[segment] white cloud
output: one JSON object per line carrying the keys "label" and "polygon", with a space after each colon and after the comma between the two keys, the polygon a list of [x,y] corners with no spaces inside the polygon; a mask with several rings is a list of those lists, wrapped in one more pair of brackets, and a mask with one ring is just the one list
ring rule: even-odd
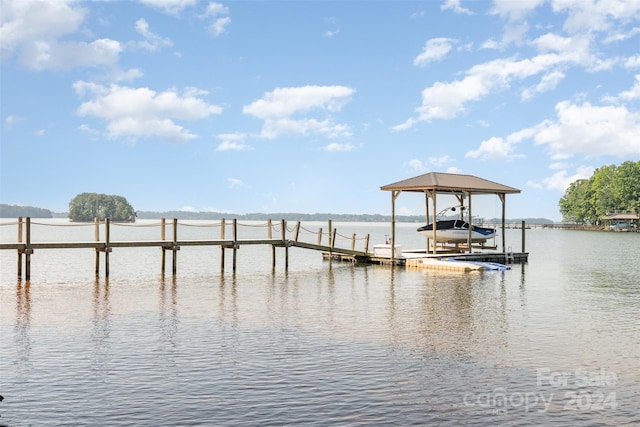
{"label": "white cloud", "polygon": [[[591,72],[609,70],[622,61],[619,57],[601,58],[594,47],[600,33],[615,29],[626,34],[635,34],[635,29],[622,28],[640,20],[640,1],[627,2],[620,0],[594,2],[590,0],[555,1],[551,4],[558,16],[567,16],[564,27],[570,36],[546,33],[529,43],[539,51],[538,55],[522,59],[515,58],[497,59],[471,67],[462,79],[449,82],[436,82],[422,91],[422,105],[415,109],[416,115],[393,127],[394,130],[406,130],[418,123],[435,119],[452,119],[463,113],[470,102],[477,101],[497,91],[508,89],[513,82],[523,80],[539,74],[544,75],[539,85],[521,91],[522,99],[528,99],[536,93],[552,90],[565,77],[564,67],[580,66]],[[523,41],[529,29],[526,20],[530,13],[544,4],[547,0],[494,0],[492,13],[499,15],[507,21],[502,41],[489,40],[483,43],[484,48],[504,47],[507,43]],[[625,66],[633,66],[638,60],[628,59]],[[435,52],[432,58],[439,58]],[[431,58],[425,54],[425,61]]]}
{"label": "white cloud", "polygon": [[68,34],[75,33],[84,19],[85,9],[68,2],[54,0],[50,1],[38,1],[22,0],[20,1],[3,1],[1,6],[2,10],[0,31],[0,47],[3,58],[10,56],[22,46],[40,41],[54,40]]}
{"label": "white cloud", "polygon": [[302,86],[304,87],[278,88],[271,92],[265,94],[263,98],[243,107],[243,112],[264,120],[261,136],[270,139],[275,138],[282,134],[317,134],[329,137],[346,137],[352,135],[348,125],[336,124],[329,119],[320,120],[307,117],[295,118],[291,116],[307,115],[315,111],[326,113],[339,112],[344,104],[350,100],[355,90],[344,86]]}
{"label": "white cloud", "polygon": [[168,140],[182,142],[198,136],[174,122],[174,120],[197,120],[204,119],[213,114],[218,114],[223,110],[219,106],[208,104],[198,97],[191,95],[193,88],[189,88],[185,93],[181,94],[174,90],[169,90],[159,93],[147,88],[134,88],[116,85],[104,86],[78,80],[73,86],[77,93],[81,96],[91,95],[92,99],[81,104],[77,111],[80,116],[93,116],[106,121],[108,134],[112,137],[127,137],[154,136]]}
{"label": "white cloud", "polygon": [[6,129],[10,129],[14,126],[13,125],[17,123],[26,120],[22,117],[19,117],[11,114],[7,116],[6,116],[4,120],[4,124]]}
{"label": "white cloud", "polygon": [[617,31],[616,27],[621,22],[632,22],[640,17],[640,3],[637,1],[615,0],[602,1],[590,0],[580,0],[576,1],[553,1],[552,5],[554,12],[567,13],[567,18],[564,24],[564,29],[570,33],[587,32],[604,32],[613,29]]}
{"label": "white cloud", "polygon": [[140,0],[140,2],[147,5],[164,11],[171,14],[178,14],[186,8],[197,4],[198,0]]}
{"label": "white cloud", "polygon": [[242,180],[235,178],[227,178],[227,181],[229,185],[228,187],[232,189],[236,189],[242,187],[244,184]]}
{"label": "white cloud", "polygon": [[225,6],[219,3],[214,2],[210,2],[202,18],[212,19],[212,23],[209,25],[209,29],[212,34],[216,37],[224,33],[227,27],[231,24],[231,20],[229,16],[229,9]]}
{"label": "white cloud", "polygon": [[111,74],[111,81],[116,82],[120,82],[125,81],[129,82],[141,77],[144,75],[140,69],[132,68],[125,71],[118,70]]}
{"label": "white cloud", "polygon": [[528,128],[512,133],[505,138],[499,137],[492,137],[487,140],[481,142],[480,147],[476,150],[468,151],[465,155],[466,158],[470,158],[491,159],[495,160],[500,159],[510,159],[524,156],[520,154],[514,154],[516,144],[521,142],[534,136],[538,130],[537,126],[536,127]]}
{"label": "white cloud", "polygon": [[640,99],[640,74],[635,76],[636,81],[635,82],[634,86],[629,90],[621,92],[618,96],[619,99],[627,101],[633,100]]}
{"label": "white cloud", "polygon": [[231,21],[232,20],[228,17],[221,17],[223,18],[218,18],[214,20],[214,21],[209,27],[210,32],[216,37],[222,34],[226,31],[226,28],[230,25]]}
{"label": "white cloud", "polygon": [[564,169],[568,168],[569,165],[567,163],[563,162],[554,162],[549,165],[549,169],[554,170]]}
{"label": "white cloud", "polygon": [[250,150],[253,148],[252,147],[243,143],[237,142],[227,141],[223,141],[216,147],[216,151],[245,151]]}
{"label": "white cloud", "polygon": [[324,37],[328,38],[332,38],[336,36],[340,33],[340,30],[338,29],[336,30],[326,30],[323,34]]}
{"label": "white cloud", "polygon": [[350,151],[354,150],[355,146],[349,143],[338,143],[334,142],[329,144],[324,147],[324,150],[330,152],[339,152]]}
{"label": "white cloud", "polygon": [[580,166],[575,173],[569,176],[567,170],[561,170],[553,174],[552,176],[544,178],[541,182],[531,180],[527,182],[527,186],[536,189],[554,190],[560,193],[564,193],[571,183],[575,182],[576,180],[590,178],[595,170],[594,166]]}
{"label": "white cloud", "polygon": [[481,142],[480,147],[476,150],[468,151],[464,157],[490,159],[505,159],[510,157],[514,148],[513,145],[504,139],[499,137],[492,137],[489,139]]}
{"label": "white cloud", "polygon": [[252,150],[252,147],[244,142],[246,135],[239,133],[234,133],[232,134],[222,134],[218,135],[218,138],[223,141],[216,147],[216,151],[243,151]]}
{"label": "white cloud", "polygon": [[640,33],[640,27],[635,27],[625,32],[617,32],[615,27],[612,33],[604,39],[604,43],[611,43],[623,41],[634,37]]}
{"label": "white cloud", "polygon": [[451,10],[456,13],[459,14],[463,14],[472,15],[473,13],[472,11],[466,8],[463,8],[460,4],[460,0],[445,0],[445,1],[440,7],[441,10]]}
{"label": "white cloud", "polygon": [[627,58],[623,65],[627,68],[636,68],[640,67],[640,55],[637,55]]}
{"label": "white cloud", "polygon": [[36,70],[54,69],[59,70],[67,70],[77,67],[92,67],[105,65],[109,66],[117,63],[123,46],[117,41],[105,38],[89,41],[62,41],[63,37],[76,33],[83,22],[86,13],[86,9],[71,2],[59,1],[41,1],[23,0],[23,1],[2,2],[2,9],[0,33],[0,49],[3,60],[17,54],[19,63],[24,67]]}
{"label": "white cloud", "polygon": [[136,23],[135,27],[137,32],[143,36],[145,40],[137,43],[137,46],[141,48],[152,52],[156,51],[162,47],[167,46],[172,46],[173,42],[168,38],[163,38],[154,33],[150,31],[149,26],[145,19],[139,19]]}
{"label": "white cloud", "polygon": [[500,47],[499,43],[494,39],[488,39],[481,44],[481,48],[484,49],[499,49]]}
{"label": "white cloud", "polygon": [[229,9],[225,6],[223,4],[214,2],[210,2],[207,6],[207,8],[204,15],[210,17],[214,17],[222,15],[228,15],[229,13]]}
{"label": "white cloud", "polygon": [[418,159],[411,159],[408,163],[409,168],[417,173],[424,173],[427,169],[426,165],[420,160]]}
{"label": "white cloud", "polygon": [[452,162],[453,160],[450,156],[446,155],[439,157],[431,157],[428,159],[429,163],[437,167],[441,167],[448,163]]}
{"label": "white cloud", "polygon": [[533,98],[535,94],[547,92],[552,90],[556,88],[560,81],[565,78],[565,74],[560,71],[556,70],[546,74],[543,76],[539,84],[532,88],[524,89],[521,93],[521,99],[526,100]]}
{"label": "white cloud", "polygon": [[545,2],[547,0],[520,0],[516,1],[510,0],[493,0],[493,8],[490,13],[497,14],[511,22],[524,20],[530,12]]}
{"label": "white cloud", "polygon": [[589,156],[621,156],[640,155],[640,113],[628,110],[625,106],[593,106],[589,102],[578,106],[567,101],[556,104],[557,119],[553,121],[546,121],[539,126],[539,130],[534,137],[535,143],[547,147],[553,159],[563,159],[578,154]]}
{"label": "white cloud", "polygon": [[442,60],[450,51],[456,40],[447,38],[435,38],[427,41],[421,53],[414,59],[413,64],[417,66],[424,66],[431,62]]}
{"label": "white cloud", "polygon": [[56,70],[68,70],[78,67],[112,66],[118,62],[122,47],[120,43],[114,40],[108,39],[99,39],[89,43],[83,42],[74,42],[62,43],[39,41],[28,44],[23,47],[20,56],[20,62],[25,66],[37,70],[53,69]]}
{"label": "white cloud", "polygon": [[416,109],[418,114],[416,118],[411,118],[402,124],[395,126],[393,130],[406,130],[418,122],[436,119],[451,119],[463,112],[466,104],[472,101],[476,101],[496,90],[508,87],[512,80],[520,80],[544,72],[551,67],[572,60],[571,56],[566,57],[554,53],[538,55],[532,58],[518,61],[509,59],[500,59],[477,65],[470,69],[465,78],[448,83],[438,82],[422,91],[422,105]]}

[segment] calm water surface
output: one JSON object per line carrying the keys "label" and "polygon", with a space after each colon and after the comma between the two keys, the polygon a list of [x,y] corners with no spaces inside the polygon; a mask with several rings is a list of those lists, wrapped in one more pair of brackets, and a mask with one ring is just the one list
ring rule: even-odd
{"label": "calm water surface", "polygon": [[[94,277],[94,253],[88,249],[36,251],[32,259],[32,281],[16,281],[16,252],[0,251],[0,395],[0,425],[390,425],[558,425],[640,425],[640,233],[612,233],[532,229],[526,235],[529,263],[504,272],[451,273],[326,262],[319,253],[291,247],[288,272],[284,270],[284,249],[277,249],[277,267],[272,271],[269,247],[243,247],[238,251],[237,272],[233,275],[228,251],[225,273],[221,273],[219,248],[183,247],[178,254],[178,276],[160,276],[160,249],[113,249],[109,280]],[[32,241],[93,240],[93,227],[33,225]],[[333,223],[344,236],[371,234],[371,245],[383,242],[389,224]],[[159,239],[159,229],[149,220],[146,227],[113,227],[111,240]],[[218,238],[221,230],[195,222],[179,229],[179,238]],[[406,248],[425,247],[413,224],[399,224],[397,240]],[[520,230],[507,230],[507,245],[520,250]],[[16,241],[16,226],[2,225],[0,240]],[[266,236],[260,227],[240,227],[239,237]],[[59,219],[46,224],[64,224]],[[311,229],[327,225],[313,223]]]}

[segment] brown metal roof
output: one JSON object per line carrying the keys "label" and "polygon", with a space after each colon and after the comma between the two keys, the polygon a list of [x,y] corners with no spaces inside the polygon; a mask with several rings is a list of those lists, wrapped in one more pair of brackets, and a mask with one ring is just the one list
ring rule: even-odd
{"label": "brown metal roof", "polygon": [[473,194],[510,194],[521,193],[518,189],[501,184],[471,175],[432,172],[383,186],[380,190],[387,191],[397,191],[422,192],[426,190],[441,192],[469,192]]}
{"label": "brown metal roof", "polygon": [[638,215],[631,213],[616,213],[618,214],[613,214],[603,217],[603,219],[608,220],[635,220],[640,219]]}

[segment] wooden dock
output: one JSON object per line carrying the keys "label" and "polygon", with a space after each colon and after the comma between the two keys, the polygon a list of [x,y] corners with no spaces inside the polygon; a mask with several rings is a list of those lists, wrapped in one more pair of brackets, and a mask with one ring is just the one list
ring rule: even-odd
{"label": "wooden dock", "polygon": [[[116,241],[111,240],[111,227],[124,224],[113,223],[108,220],[102,222],[65,224],[62,226],[76,226],[81,225],[94,227],[94,240],[86,241],[48,242],[34,241],[32,237],[32,222],[30,218],[18,218],[16,222],[0,223],[0,226],[9,225],[17,225],[18,233],[16,242],[0,242],[0,250],[15,250],[17,254],[17,280],[31,279],[31,258],[36,250],[63,249],[90,249],[95,251],[95,273],[97,278],[100,274],[102,257],[104,261],[104,276],[109,277],[109,255],[114,249],[125,248],[143,248],[156,247],[161,249],[161,273],[165,273],[167,252],[172,256],[171,272],[174,276],[177,271],[177,254],[181,247],[198,246],[219,247],[221,270],[225,269],[226,251],[232,251],[232,270],[236,272],[237,250],[244,245],[265,245],[271,247],[272,257],[272,268],[276,268],[276,247],[284,250],[285,270],[289,267],[289,248],[294,247],[322,252],[324,259],[331,261],[351,262],[413,267],[435,265],[437,260],[443,254],[427,254],[422,251],[407,251],[394,258],[369,251],[369,235],[359,238],[354,234],[350,236],[339,235],[329,219],[326,233],[321,227],[316,231],[305,229],[298,220],[292,229],[288,229],[286,221],[273,222],[269,219],[263,226],[267,229],[266,238],[240,238],[238,234],[238,223],[235,218],[230,222],[223,220],[205,226],[220,228],[219,239],[178,239],[178,219],[173,219],[170,223],[163,219],[159,220],[160,235],[158,240]],[[527,253],[476,252],[451,254],[446,255],[458,260],[509,263],[527,263]],[[349,247],[337,246],[338,239],[346,241]],[[171,229],[171,238],[166,235],[167,228]],[[456,266],[446,265],[455,269],[463,266],[461,264]],[[226,231],[230,226],[231,232],[230,237]],[[300,234],[305,234],[307,239],[301,239]],[[429,258],[431,261],[415,261]],[[308,236],[312,237],[315,242],[310,242]],[[137,224],[127,224],[127,226],[137,226]],[[363,245],[357,250],[356,245]],[[33,223],[40,225],[52,224]],[[185,226],[190,224],[179,224]]]}
{"label": "wooden dock", "polygon": [[[161,249],[161,271],[164,275],[166,268],[166,256],[169,251],[172,257],[172,275],[177,273],[177,254],[181,247],[196,246],[218,246],[221,251],[221,270],[225,268],[225,252],[229,249],[232,253],[232,270],[236,271],[238,249],[242,246],[251,245],[269,245],[272,250],[272,268],[276,267],[276,248],[283,248],[285,253],[285,269],[288,268],[289,256],[288,252],[290,247],[295,247],[350,256],[359,256],[366,257],[368,253],[369,235],[358,239],[355,234],[350,237],[339,235],[329,219],[328,224],[328,232],[323,233],[322,227],[315,231],[304,229],[299,220],[292,229],[288,229],[286,221],[273,222],[269,219],[264,226],[267,230],[266,238],[238,238],[238,222],[234,218],[230,223],[224,219],[206,226],[220,228],[220,239],[187,240],[178,238],[178,220],[174,219],[169,223],[164,218],[157,224],[160,228],[160,236],[159,240],[115,241],[111,240],[111,227],[124,224],[113,223],[108,219],[103,222],[96,220],[92,223],[76,224],[65,224],[65,226],[94,225],[94,241],[45,242],[32,240],[32,218],[18,218],[16,222],[4,223],[0,225],[17,225],[18,231],[17,242],[0,242],[0,250],[16,250],[18,258],[17,263],[17,276],[20,281],[23,277],[23,265],[25,280],[31,280],[31,258],[36,250],[61,249],[91,249],[95,251],[95,272],[98,277],[100,273],[101,258],[100,254],[104,254],[104,275],[109,278],[109,254],[116,248],[140,248],[157,247]],[[315,243],[305,242],[298,239],[301,233],[311,235],[316,239]],[[350,241],[350,248],[339,247],[335,244],[339,238]],[[356,250],[356,243],[360,240],[365,241],[362,250]],[[171,238],[167,237],[166,229],[170,224]],[[231,227],[231,236],[228,236],[226,230]],[[323,245],[323,237],[329,241]],[[137,226],[131,223],[126,226]],[[37,225],[51,225],[39,223]]]}

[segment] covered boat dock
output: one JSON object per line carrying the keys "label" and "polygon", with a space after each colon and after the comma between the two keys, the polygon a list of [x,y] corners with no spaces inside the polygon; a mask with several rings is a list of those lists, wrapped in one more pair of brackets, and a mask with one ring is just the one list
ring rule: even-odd
{"label": "covered boat dock", "polygon": [[[513,254],[508,254],[505,237],[505,212],[506,194],[520,194],[519,189],[508,186],[471,175],[432,172],[383,186],[381,190],[391,192],[391,235],[390,248],[396,248],[396,229],[395,210],[396,200],[402,192],[421,193],[425,196],[426,223],[429,224],[429,217],[434,225],[437,221],[437,194],[445,194],[455,196],[460,206],[466,209],[469,224],[472,224],[472,195],[497,195],[501,202],[501,253],[493,253],[501,258],[514,260]],[[433,236],[427,239],[425,253],[428,254],[431,248],[431,256],[437,255],[436,227],[433,227]],[[471,227],[469,227],[469,234],[466,249],[471,256],[473,250],[471,235]],[[398,255],[395,250],[389,250],[392,264]],[[522,253],[517,258],[522,262],[526,262],[526,254]]]}

